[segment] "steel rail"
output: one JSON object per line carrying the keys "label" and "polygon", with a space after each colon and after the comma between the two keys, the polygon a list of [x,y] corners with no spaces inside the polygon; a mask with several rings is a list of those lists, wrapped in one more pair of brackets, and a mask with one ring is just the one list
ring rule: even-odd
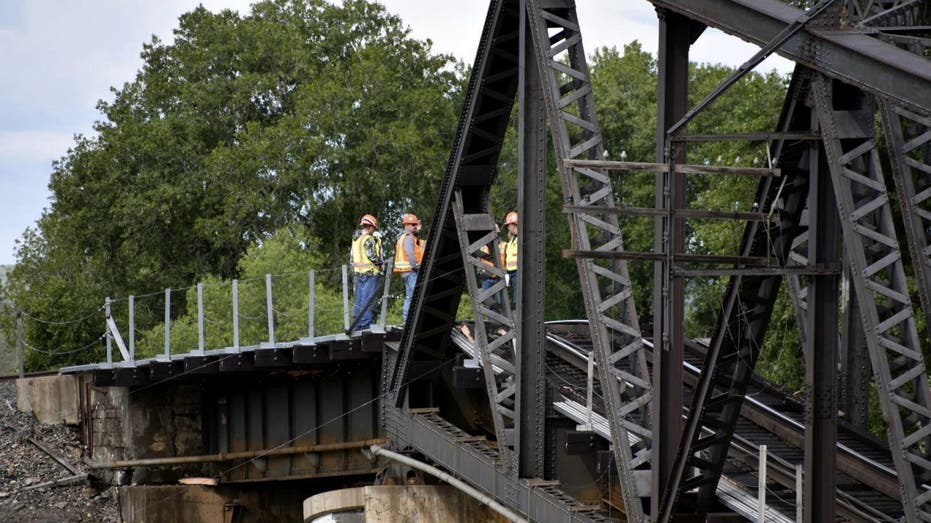
{"label": "steel rail", "polygon": [[[895,471],[888,466],[865,455],[864,451],[889,451],[886,446],[872,443],[861,438],[861,448],[855,448],[840,442],[836,443],[839,453],[839,469],[859,482],[892,500],[898,500],[899,487]],[[779,411],[755,397],[747,396],[741,411],[741,417],[758,426],[791,447],[799,447],[799,443],[804,441],[804,425],[797,420]],[[580,370],[585,370],[588,357],[588,352],[577,343],[553,332],[548,332],[547,340],[558,348],[556,354]],[[839,505],[843,505],[844,511],[849,517],[869,511],[874,517],[877,510],[856,499],[858,495],[847,493],[838,487],[837,496]],[[687,385],[693,385],[700,371],[696,366],[686,361],[682,363],[687,371]],[[771,389],[767,385],[757,382],[757,387],[765,388],[768,393],[782,397],[779,401],[790,401],[779,392]],[[737,433],[734,441],[753,443],[753,438]],[[785,487],[794,488],[794,481],[783,481]],[[547,322],[548,327],[558,327],[562,322]],[[652,351],[653,345],[644,339],[644,346]],[[857,433],[843,432],[848,437]],[[585,322],[570,322],[577,325]],[[874,520],[867,517],[863,521]],[[732,443],[731,450],[736,449]],[[784,469],[781,473],[788,474]]]}

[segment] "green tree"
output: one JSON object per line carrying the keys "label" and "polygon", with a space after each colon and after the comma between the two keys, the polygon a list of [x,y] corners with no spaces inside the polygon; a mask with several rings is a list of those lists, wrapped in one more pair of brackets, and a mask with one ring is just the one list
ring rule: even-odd
{"label": "green tree", "polygon": [[[114,90],[114,101],[97,104],[103,116],[93,137],[77,137],[74,147],[55,165],[51,178],[52,204],[34,230],[24,236],[9,289],[15,305],[35,317],[57,318],[96,311],[105,296],[125,296],[142,291],[183,287],[211,275],[222,280],[238,276],[240,260],[248,248],[292,224],[299,224],[320,240],[317,249],[330,266],[344,263],[352,230],[362,213],[374,213],[386,223],[395,223],[403,212],[414,211],[429,221],[436,188],[449,150],[462,84],[448,56],[431,54],[429,43],[412,39],[400,20],[378,4],[362,0],[349,0],[335,6],[322,0],[267,0],[254,4],[250,14],[241,16],[229,10],[214,14],[201,7],[181,16],[171,44],[154,39],[142,48],[143,65],[135,79]],[[89,326],[27,328],[27,338],[38,347],[69,347],[68,341],[88,343],[99,336],[102,323],[97,317]],[[151,317],[138,317],[138,321],[156,322],[161,314],[152,306]]]}

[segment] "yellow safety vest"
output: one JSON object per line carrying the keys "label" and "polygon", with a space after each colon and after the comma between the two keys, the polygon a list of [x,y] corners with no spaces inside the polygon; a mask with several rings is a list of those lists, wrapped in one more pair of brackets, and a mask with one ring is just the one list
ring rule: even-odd
{"label": "yellow safety vest", "polygon": [[381,257],[381,239],[371,234],[362,234],[353,241],[351,251],[351,260],[354,273],[367,273],[380,274],[381,270],[379,266],[375,264],[375,260],[370,260],[365,250],[364,244],[367,238],[372,238],[375,242],[375,252],[376,256]]}
{"label": "yellow safety vest", "polygon": [[517,237],[513,236],[508,242],[504,244],[504,258],[506,270],[510,272],[518,270],[518,246]]}
{"label": "yellow safety vest", "polygon": [[[410,272],[412,268],[411,260],[409,260],[408,256],[403,244],[406,237],[412,233],[406,231],[399,236],[397,241],[395,250],[394,267],[393,272],[399,273],[406,272]],[[425,246],[425,242],[419,238],[414,237],[414,248],[417,265],[419,266],[422,262]]]}

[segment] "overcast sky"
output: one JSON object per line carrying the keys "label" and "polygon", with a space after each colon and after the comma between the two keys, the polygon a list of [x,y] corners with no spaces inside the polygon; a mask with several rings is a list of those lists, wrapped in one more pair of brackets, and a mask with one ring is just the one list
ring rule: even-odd
{"label": "overcast sky", "polygon": [[[254,0],[0,0],[0,70],[4,71],[0,86],[0,264],[15,263],[15,242],[27,227],[33,226],[49,203],[48,183],[52,162],[62,157],[73,143],[74,134],[90,134],[93,122],[101,117],[94,107],[99,99],[112,100],[110,88],[132,80],[141,63],[139,52],[153,34],[169,42],[179,16],[200,4],[213,11],[229,8],[245,14]],[[416,38],[433,40],[435,52],[450,53],[468,62],[473,60],[488,4],[483,0],[382,0],[389,11],[399,15]],[[651,4],[644,0],[577,0],[587,52],[601,46],[621,46],[638,39],[648,51],[656,53],[656,16]],[[693,61],[740,65],[758,49],[719,32],[707,31],[691,50]],[[764,63],[761,69],[788,72],[792,64],[778,58]]]}

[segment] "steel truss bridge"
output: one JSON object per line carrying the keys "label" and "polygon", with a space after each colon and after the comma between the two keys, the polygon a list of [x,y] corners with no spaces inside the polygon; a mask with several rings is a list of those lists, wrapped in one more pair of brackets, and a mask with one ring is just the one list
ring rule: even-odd
{"label": "steel truss bridge", "polygon": [[[367,437],[382,435],[389,446],[438,465],[527,519],[538,521],[629,521],[726,520],[723,511],[755,518],[760,445],[772,452],[763,489],[772,492],[766,521],[834,521],[931,521],[931,397],[919,324],[931,325],[931,6],[927,0],[821,0],[803,10],[778,0],[654,0],[659,26],[657,145],[655,163],[607,161],[574,0],[491,0],[429,236],[430,240],[404,331],[354,333],[249,349],[239,358],[252,367],[330,365],[339,360],[376,358],[369,368],[378,370],[357,403],[378,399],[377,425]],[[690,135],[688,122],[702,111],[725,110],[710,103],[772,52],[797,63],[775,130],[753,134]],[[499,153],[516,103],[519,132],[520,292],[511,311],[501,266],[493,267],[499,283],[482,291],[479,277],[486,251],[498,255],[490,192],[497,178]],[[806,392],[801,402],[780,394],[753,374],[780,287],[790,288],[806,355]],[[573,240],[563,255],[576,260],[587,321],[544,324],[546,212],[565,213]],[[760,46],[761,50],[701,102],[689,107],[688,49],[709,26]],[[687,206],[686,179],[693,174],[758,177],[755,212],[727,213]],[[684,307],[689,277],[728,276],[712,338],[701,342],[684,337]],[[710,140],[769,143],[770,165],[760,168],[687,164],[689,145]],[[694,217],[740,220],[744,226],[739,252],[698,256],[686,250],[687,221]],[[654,263],[653,331],[641,332],[626,261],[646,260]],[[619,206],[614,189],[619,172],[655,172],[655,206],[647,209]],[[655,245],[651,252],[625,251],[620,220],[630,215],[655,217]],[[153,379],[181,363],[152,361],[126,368],[94,367],[101,380]],[[888,426],[886,442],[870,435],[866,426],[871,382]],[[562,209],[545,209],[546,176],[559,176],[564,196]],[[476,317],[464,331],[455,316],[465,294]],[[181,360],[209,364],[211,355],[201,352]],[[545,166],[549,145],[555,153],[556,168]],[[843,278],[851,283],[849,298],[840,297]]]}

